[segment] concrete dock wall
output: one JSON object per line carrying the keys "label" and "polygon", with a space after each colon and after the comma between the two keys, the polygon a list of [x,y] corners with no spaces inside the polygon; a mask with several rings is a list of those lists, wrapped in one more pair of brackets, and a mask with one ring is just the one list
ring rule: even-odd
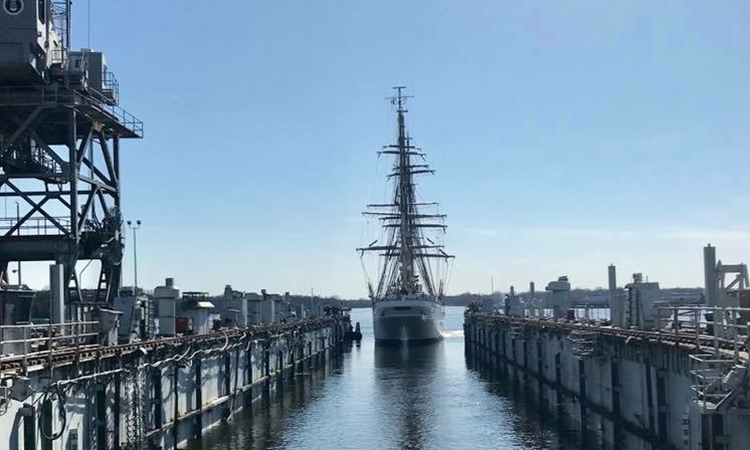
{"label": "concrete dock wall", "polygon": [[689,346],[654,339],[636,338],[624,331],[618,335],[610,326],[607,333],[586,332],[583,355],[581,340],[575,336],[575,327],[531,319],[512,319],[502,315],[466,314],[465,337],[467,355],[485,369],[511,371],[515,381],[532,391],[543,406],[573,422],[585,432],[597,431],[606,448],[639,449],[733,450],[747,449],[750,441],[750,412],[747,408],[747,384],[736,398],[734,406],[723,410],[707,411],[700,408],[693,391],[690,355],[696,351]]}
{"label": "concrete dock wall", "polygon": [[31,368],[26,375],[33,393],[21,401],[6,398],[0,410],[0,448],[12,450],[46,449],[53,450],[155,448],[184,448],[188,441],[200,439],[203,432],[221,422],[299,372],[313,370],[337,355],[345,327],[342,321],[334,319],[308,320],[303,327],[280,323],[278,331],[270,327],[220,332],[183,339],[156,340],[147,345],[132,345],[119,351],[71,364],[59,365],[53,369],[51,384],[49,367]]}

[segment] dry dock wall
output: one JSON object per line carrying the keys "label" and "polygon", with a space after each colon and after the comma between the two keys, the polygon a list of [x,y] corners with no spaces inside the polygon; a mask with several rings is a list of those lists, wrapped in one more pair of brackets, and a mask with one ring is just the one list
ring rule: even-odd
{"label": "dry dock wall", "polygon": [[[534,393],[540,403],[575,423],[584,432],[597,431],[605,448],[626,449],[742,450],[750,448],[750,411],[745,407],[734,407],[722,412],[703,412],[694,398],[690,355],[695,349],[671,342],[651,340],[612,332],[587,334],[583,355],[581,341],[572,335],[571,328],[554,323],[530,319],[511,319],[500,315],[466,314],[465,337],[467,356],[487,370],[513,370],[515,380]],[[741,396],[747,397],[747,379]]]}
{"label": "dry dock wall", "polygon": [[[93,349],[93,353],[79,353],[78,361],[59,358],[52,373],[51,384],[49,366],[28,367],[30,395],[22,401],[5,399],[0,410],[0,448],[12,450],[62,450],[159,448],[163,449],[184,448],[188,442],[201,438],[202,433],[268,392],[274,391],[278,385],[298,373],[311,371],[337,356],[345,328],[344,322],[337,319],[316,319],[303,322],[216,332],[201,336],[155,340],[139,344]],[[7,363],[2,369],[5,377],[15,367]]]}

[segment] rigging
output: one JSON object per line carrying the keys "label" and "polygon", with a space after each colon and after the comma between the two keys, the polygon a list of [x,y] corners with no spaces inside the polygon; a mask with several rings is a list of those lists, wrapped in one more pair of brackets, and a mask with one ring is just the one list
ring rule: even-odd
{"label": "rigging", "polygon": [[[413,97],[403,94],[404,86],[396,86],[395,95],[387,98],[396,109],[398,137],[396,143],[383,146],[378,155],[393,155],[395,160],[387,179],[393,185],[392,202],[368,204],[368,210],[362,213],[367,217],[376,217],[385,235],[385,243],[377,245],[380,239],[376,239],[366,246],[357,249],[362,258],[367,252],[375,252],[382,261],[377,287],[373,289],[372,284],[368,282],[371,297],[375,300],[383,298],[389,290],[394,289],[404,292],[417,292],[423,289],[439,303],[442,299],[447,268],[437,267],[440,263],[446,266],[454,256],[443,251],[444,246],[426,234],[444,232],[447,227],[444,223],[446,214],[421,212],[422,207],[437,207],[439,203],[421,201],[417,198],[415,176],[436,173],[426,162],[426,154],[423,149],[412,144],[412,138],[407,134],[405,117],[407,100]],[[414,156],[421,159],[418,164],[411,161]]]}

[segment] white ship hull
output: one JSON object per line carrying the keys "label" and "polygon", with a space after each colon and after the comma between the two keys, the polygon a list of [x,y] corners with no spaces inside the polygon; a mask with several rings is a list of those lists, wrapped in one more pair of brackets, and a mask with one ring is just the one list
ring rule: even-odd
{"label": "white ship hull", "polygon": [[442,330],[443,308],[441,304],[428,300],[402,299],[376,301],[373,306],[373,316],[374,334],[376,342],[381,344],[394,343],[417,343],[435,341],[443,338]]}

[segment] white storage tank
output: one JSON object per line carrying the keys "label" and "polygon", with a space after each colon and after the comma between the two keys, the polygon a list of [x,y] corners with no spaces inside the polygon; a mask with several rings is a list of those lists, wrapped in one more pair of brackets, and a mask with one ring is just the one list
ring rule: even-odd
{"label": "white storage tank", "polygon": [[222,320],[235,324],[240,327],[245,327],[249,325],[248,295],[244,292],[232,290],[231,285],[226,285],[223,300],[223,307],[221,315]]}
{"label": "white storage tank", "polygon": [[553,311],[553,317],[556,319],[563,318],[567,310],[571,308],[570,295],[571,286],[567,277],[568,276],[560,276],[557,281],[549,282],[546,288],[547,291],[551,291],[551,304]]}
{"label": "white storage tank", "polygon": [[134,341],[138,336],[139,326],[141,318],[140,303],[140,299],[135,296],[119,296],[114,299],[114,306],[116,310],[120,312],[118,331],[119,341],[122,343],[129,343]]}
{"label": "white storage tank", "polygon": [[100,344],[106,346],[119,344],[120,320],[123,315],[123,312],[119,310],[106,307],[99,307],[94,309],[94,316],[98,324]]}
{"label": "white storage tank", "polygon": [[510,286],[509,307],[509,315],[516,317],[525,317],[525,312],[524,305],[521,298],[516,295],[515,291],[514,286]]}
{"label": "white storage tank", "polygon": [[633,275],[633,282],[625,286],[627,291],[626,312],[626,324],[632,326],[645,330],[650,330],[654,328],[656,315],[658,312],[654,310],[654,304],[660,300],[661,296],[659,282],[643,282],[644,277],[640,272]]}
{"label": "white storage tank", "polygon": [[188,318],[192,323],[192,328],[191,332],[196,335],[211,332],[215,306],[209,299],[208,293],[202,292],[185,292],[183,299],[183,308],[182,315]]}
{"label": "white storage tank", "polygon": [[262,322],[262,309],[263,297],[254,292],[246,294],[247,299],[248,315],[248,320],[250,324],[256,324]]}
{"label": "white storage tank", "polygon": [[154,297],[157,307],[157,314],[159,318],[159,327],[158,334],[165,336],[173,336],[176,334],[175,329],[175,322],[177,314],[177,303],[181,295],[180,290],[174,283],[174,278],[166,278],[165,285],[156,287],[154,291]]}
{"label": "white storage tank", "polygon": [[264,288],[261,292],[262,297],[261,316],[261,322],[266,323],[271,323],[275,322],[276,318],[275,305],[275,295],[268,294]]}

